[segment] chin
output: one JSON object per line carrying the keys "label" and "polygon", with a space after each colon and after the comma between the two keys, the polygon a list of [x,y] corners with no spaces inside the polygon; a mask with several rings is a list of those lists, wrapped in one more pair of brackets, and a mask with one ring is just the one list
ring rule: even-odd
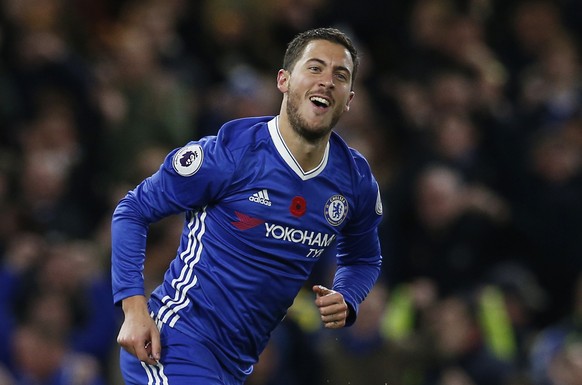
{"label": "chin", "polygon": [[299,130],[300,135],[309,141],[317,141],[327,136],[332,129],[328,126],[322,126],[320,125],[316,127],[310,126],[304,127]]}

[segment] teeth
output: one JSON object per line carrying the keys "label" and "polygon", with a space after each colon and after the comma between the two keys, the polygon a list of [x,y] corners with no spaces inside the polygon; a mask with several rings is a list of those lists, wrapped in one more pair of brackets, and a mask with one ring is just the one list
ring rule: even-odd
{"label": "teeth", "polygon": [[329,102],[328,100],[321,97],[314,96],[309,99],[313,102],[317,102],[322,104],[326,106],[329,106]]}

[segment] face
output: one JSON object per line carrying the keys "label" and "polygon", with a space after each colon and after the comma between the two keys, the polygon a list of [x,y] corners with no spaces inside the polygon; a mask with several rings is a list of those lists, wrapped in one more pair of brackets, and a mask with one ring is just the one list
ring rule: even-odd
{"label": "face", "polygon": [[343,113],[349,110],[349,106],[354,94],[351,90],[352,80],[353,62],[348,50],[341,45],[324,40],[314,40],[307,45],[302,55],[298,60],[291,72],[284,70],[279,71],[277,80],[279,90],[285,94],[286,112],[292,129],[302,137],[310,141],[316,141],[327,136],[336,124]]}

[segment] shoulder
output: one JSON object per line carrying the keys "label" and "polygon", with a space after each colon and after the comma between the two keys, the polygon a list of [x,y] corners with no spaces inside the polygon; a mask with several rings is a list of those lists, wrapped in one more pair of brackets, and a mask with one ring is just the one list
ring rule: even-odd
{"label": "shoulder", "polygon": [[334,132],[329,140],[334,149],[334,153],[338,156],[343,165],[347,164],[346,171],[349,175],[350,180],[354,196],[353,197],[358,206],[364,208],[365,212],[375,212],[378,216],[382,216],[383,210],[379,186],[368,161],[360,152],[353,148],[348,146],[346,142]]}
{"label": "shoulder", "polygon": [[270,116],[264,116],[260,117],[253,117],[236,119],[228,122],[223,125],[218,132],[217,137],[217,141],[232,149],[238,148],[242,146],[246,146],[260,139],[264,136],[268,136],[267,123],[274,117]]}
{"label": "shoulder", "polygon": [[371,168],[367,160],[360,152],[353,148],[348,146],[348,145],[337,133],[333,132],[330,138],[330,145],[335,153],[344,159],[341,160],[348,163],[350,169],[356,178],[373,178]]}
{"label": "shoulder", "polygon": [[230,121],[222,125],[217,134],[203,137],[198,140],[191,141],[184,146],[173,150],[166,159],[166,163],[171,164],[174,170],[181,176],[192,176],[205,166],[213,166],[220,165],[222,174],[227,174],[227,169],[234,170],[244,154],[253,149],[261,141],[260,136],[269,135],[265,125],[272,117],[258,117],[254,118],[243,118]]}

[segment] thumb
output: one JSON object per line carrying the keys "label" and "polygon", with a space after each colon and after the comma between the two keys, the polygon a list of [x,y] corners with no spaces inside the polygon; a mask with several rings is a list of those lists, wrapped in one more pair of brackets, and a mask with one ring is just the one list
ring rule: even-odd
{"label": "thumb", "polygon": [[334,292],[330,289],[324,286],[320,285],[315,285],[312,287],[312,291],[319,297],[327,295],[332,293]]}

